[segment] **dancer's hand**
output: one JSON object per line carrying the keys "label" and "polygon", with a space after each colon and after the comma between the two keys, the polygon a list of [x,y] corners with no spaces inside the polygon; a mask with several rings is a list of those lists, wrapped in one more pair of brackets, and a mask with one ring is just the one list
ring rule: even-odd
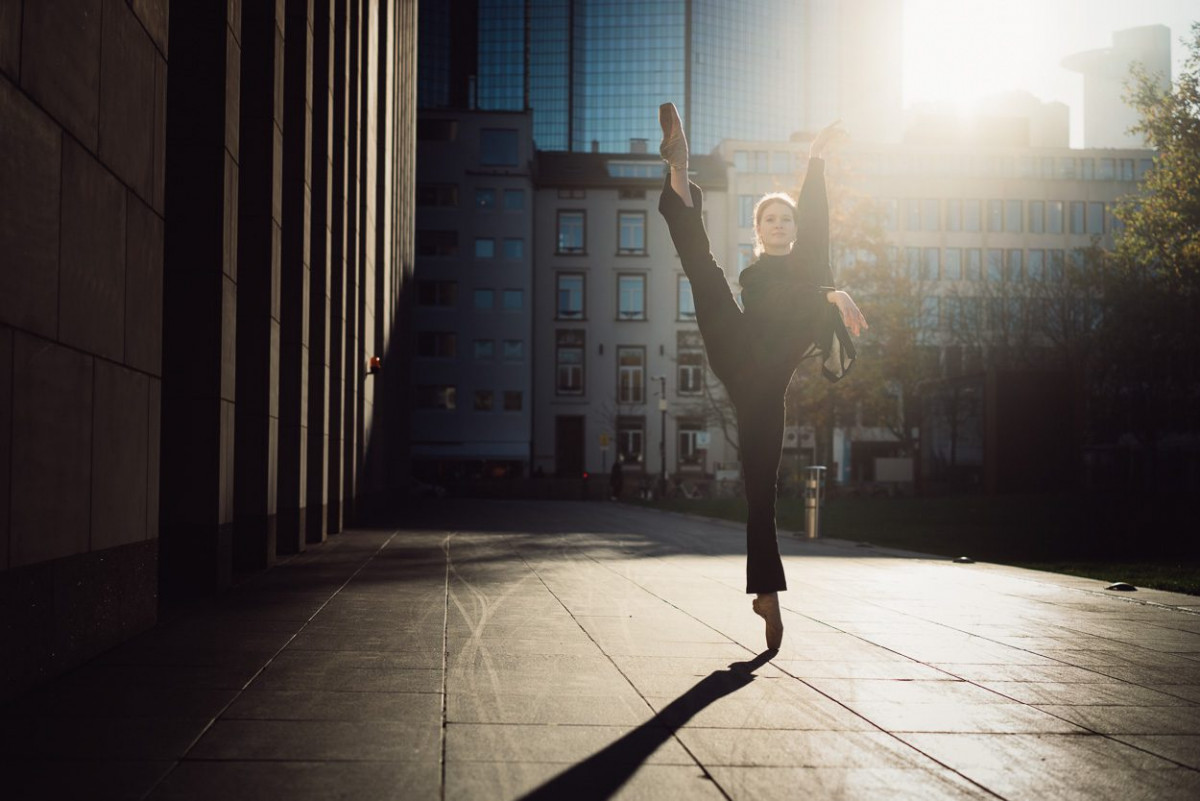
{"label": "dancer's hand", "polygon": [[810,145],[810,158],[820,158],[826,147],[849,139],[849,135],[841,125],[841,120],[837,120],[824,128],[819,132]]}
{"label": "dancer's hand", "polygon": [[836,306],[848,331],[856,337],[869,327],[861,311],[849,294],[844,291],[837,290],[828,293],[826,297],[828,301]]}

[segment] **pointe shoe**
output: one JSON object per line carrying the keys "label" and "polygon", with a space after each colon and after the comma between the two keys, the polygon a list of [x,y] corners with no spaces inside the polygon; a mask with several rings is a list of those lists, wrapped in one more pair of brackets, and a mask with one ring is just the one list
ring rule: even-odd
{"label": "pointe shoe", "polygon": [[776,650],[780,647],[784,630],[777,593],[772,593],[759,596],[753,600],[752,605],[753,611],[765,619],[766,624],[765,628],[767,648]]}
{"label": "pointe shoe", "polygon": [[660,126],[663,132],[663,137],[660,147],[660,155],[669,164],[672,169],[686,170],[688,165],[688,146],[679,115],[677,110],[673,103],[663,103],[659,109]]}

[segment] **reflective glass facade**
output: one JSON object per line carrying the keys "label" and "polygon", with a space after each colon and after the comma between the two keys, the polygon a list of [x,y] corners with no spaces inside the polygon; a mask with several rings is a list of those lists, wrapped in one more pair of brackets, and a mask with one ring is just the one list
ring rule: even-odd
{"label": "reflective glass facade", "polygon": [[[465,70],[467,106],[496,111],[533,109],[533,137],[539,150],[629,152],[631,139],[644,139],[652,151],[660,139],[656,110],[661,101],[673,100],[683,115],[694,153],[709,153],[721,139],[782,140],[807,127],[807,15],[812,12],[808,0],[480,0],[460,4],[429,0],[421,3],[421,107],[453,105],[455,69]],[[478,29],[474,54],[460,40],[463,29],[446,20],[445,7],[477,6]],[[459,50],[448,62],[433,49]]]}

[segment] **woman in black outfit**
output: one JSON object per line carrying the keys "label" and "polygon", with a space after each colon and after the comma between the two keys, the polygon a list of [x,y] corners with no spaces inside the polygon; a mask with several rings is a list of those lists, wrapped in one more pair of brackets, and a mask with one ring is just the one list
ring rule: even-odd
{"label": "woman in black outfit", "polygon": [[688,146],[676,108],[670,102],[659,107],[663,138],[660,152],[671,168],[658,204],[692,287],[697,320],[713,373],[722,381],[737,412],[743,480],[749,509],[747,527],[747,593],[757,594],[752,609],[766,620],[767,648],[779,648],[783,628],[777,592],[787,589],[776,537],[775,502],[784,426],[784,395],[792,375],[802,360],[819,355],[825,377],[835,382],[848,371],[856,355],[848,332],[858,335],[867,324],[850,295],[835,288],[829,258],[829,217],[821,154],[828,143],[844,135],[836,123],[820,132],[811,145],[809,164],[797,204],[784,194],[767,195],[755,206],[756,260],[741,273],[743,311],[734,299],[724,273],[712,255],[701,215],[703,198],[700,188],[687,180]]}

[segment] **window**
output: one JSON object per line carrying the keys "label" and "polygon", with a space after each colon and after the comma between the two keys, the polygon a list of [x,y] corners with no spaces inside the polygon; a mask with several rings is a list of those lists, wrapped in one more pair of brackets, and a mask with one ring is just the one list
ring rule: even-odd
{"label": "window", "polygon": [[418,119],[417,130],[417,138],[421,141],[455,141],[457,132],[457,121],[441,119]]}
{"label": "window", "polygon": [[754,208],[756,204],[756,198],[752,195],[738,195],[738,227],[749,228],[754,228]]}
{"label": "window", "polygon": [[1047,272],[1047,277],[1050,282],[1059,283],[1063,281],[1064,265],[1064,251],[1061,249],[1046,250]]}
{"label": "window", "polygon": [[754,151],[755,163],[754,172],[764,174],[768,172],[768,151]]}
{"label": "window", "polygon": [[484,166],[516,166],[518,162],[518,138],[516,129],[485,129],[480,130],[480,164]]}
{"label": "window", "polygon": [[980,249],[976,248],[970,248],[965,250],[965,276],[968,281],[980,281],[982,276],[982,254]]}
{"label": "window", "polygon": [[556,299],[556,319],[584,319],[584,300],[585,278],[583,274],[561,273],[557,275]]}
{"label": "window", "polygon": [[423,183],[416,186],[416,205],[424,207],[456,207],[458,203],[458,186],[451,184],[435,184]]}
{"label": "window", "polygon": [[1030,201],[1028,206],[1029,216],[1029,231],[1032,233],[1044,233],[1045,227],[1045,201]]}
{"label": "window", "polygon": [[1005,203],[1005,231],[1011,233],[1022,233],[1023,205],[1023,201],[1019,200],[1007,200]]}
{"label": "window", "polygon": [[1018,282],[1022,280],[1023,266],[1023,251],[1018,249],[1011,249],[1006,251],[1006,279],[1011,282]]}
{"label": "window", "polygon": [[1064,219],[1064,203],[1061,201],[1047,201],[1047,208],[1046,233],[1059,234],[1063,233]]}
{"label": "window", "polygon": [[962,201],[958,199],[948,199],[946,202],[946,230],[956,232],[962,230]]}
{"label": "window", "polygon": [[617,347],[618,376],[618,403],[632,403],[639,404],[644,402],[645,349],[641,347]]}
{"label": "window", "polygon": [[484,210],[494,210],[496,206],[496,190],[493,188],[477,188],[475,195],[475,205],[477,209]]}
{"label": "window", "polygon": [[963,230],[970,232],[977,232],[981,230],[981,201],[976,199],[963,201]]}
{"label": "window", "polygon": [[879,200],[879,207],[878,212],[880,217],[881,225],[884,230],[892,231],[897,230],[898,224],[898,204],[896,199],[892,198]]}
{"label": "window", "polygon": [[940,325],[939,306],[939,298],[936,296],[923,296],[922,301],[920,327],[929,330],[937,329]]}
{"label": "window", "polygon": [[473,358],[476,360],[493,360],[495,353],[494,340],[486,339],[482,340],[474,340],[473,345]]}
{"label": "window", "polygon": [[525,207],[525,194],[523,189],[505,189],[503,193],[503,202],[505,211],[523,211]]}
{"label": "window", "polygon": [[938,248],[924,248],[922,253],[923,257],[923,280],[939,280],[941,276],[940,263],[940,252]]}
{"label": "window", "polygon": [[679,275],[677,278],[678,293],[677,291],[677,316],[679,320],[688,321],[695,320],[696,316],[694,300],[692,289],[689,279],[683,275]]}
{"label": "window", "polygon": [[1094,180],[1095,176],[1095,170],[1094,159],[1090,158],[1080,158],[1081,170],[1081,178],[1084,180]]}
{"label": "window", "polygon": [[920,279],[921,269],[921,249],[917,247],[905,247],[905,262],[906,274],[909,279],[915,281]]}
{"label": "window", "polygon": [[987,263],[987,280],[997,282],[1003,280],[1003,251],[999,249],[989,249],[986,251]]}
{"label": "window", "polygon": [[1070,233],[1075,234],[1082,234],[1086,232],[1085,221],[1086,204],[1082,201],[1072,201],[1070,204]]}
{"label": "window", "polygon": [[618,320],[646,320],[645,291],[645,275],[618,275]]}
{"label": "window", "polygon": [[646,212],[618,212],[618,255],[646,255],[645,241]]}
{"label": "window", "polygon": [[681,467],[695,467],[703,465],[707,442],[707,433],[702,427],[701,422],[680,420],[678,424],[678,460]]}
{"label": "window", "polygon": [[458,232],[454,230],[435,230],[425,229],[416,231],[416,252],[418,256],[456,256],[458,251]]}
{"label": "window", "polygon": [[521,340],[512,340],[511,339],[503,341],[503,360],[507,362],[520,362],[524,360],[524,342]]}
{"label": "window", "polygon": [[626,188],[618,188],[618,200],[646,200],[646,192],[644,189],[636,188]]}
{"label": "window", "polygon": [[418,385],[416,393],[416,406],[420,409],[456,410],[456,387],[452,385]]}
{"label": "window", "polygon": [[475,258],[484,259],[490,259],[495,257],[495,240],[490,238],[476,238],[475,243],[474,252]]}
{"label": "window", "polygon": [[641,465],[644,459],[645,421],[643,417],[621,416],[617,422],[617,450],[619,458],[627,465]]}
{"label": "window", "polygon": [[557,254],[583,254],[585,250],[585,235],[586,223],[585,212],[580,210],[571,210],[567,211],[559,211],[557,219]]}
{"label": "window", "polygon": [[474,394],[474,411],[493,411],[494,395],[492,390],[476,390]]}
{"label": "window", "polygon": [[521,238],[505,238],[503,241],[503,258],[510,260],[519,260],[524,258],[524,240]]}
{"label": "window", "polygon": [[998,232],[1003,231],[1003,200],[992,199],[987,202],[988,223],[987,230],[990,232]]}
{"label": "window", "polygon": [[449,307],[456,305],[457,293],[457,283],[453,281],[443,281],[417,280],[417,305],[422,306]]}
{"label": "window", "polygon": [[1087,233],[1092,234],[1104,234],[1105,203],[1101,202],[1088,202],[1087,207]]}
{"label": "window", "polygon": [[921,210],[919,200],[907,198],[903,200],[903,207],[905,222],[905,229],[909,231],[917,231],[921,230]]}
{"label": "window", "polygon": [[424,358],[435,358],[452,359],[456,357],[456,334],[452,332],[422,331],[417,333],[417,356]]}
{"label": "window", "polygon": [[677,359],[678,371],[678,381],[677,392],[682,395],[698,395],[703,392],[704,370],[704,358],[703,351],[697,350],[679,350]]}
{"label": "window", "polygon": [[584,390],[584,358],[585,332],[581,330],[559,330],[556,334],[556,395],[582,395]]}
{"label": "window", "polygon": [[787,151],[771,151],[771,172],[775,174],[783,174],[791,172],[791,153]]}
{"label": "window", "polygon": [[586,198],[586,189],[578,188],[561,188],[557,190],[557,197],[561,199],[581,199]]}
{"label": "window", "polygon": [[1110,158],[1100,158],[1099,165],[1096,176],[1098,180],[1114,180],[1116,163],[1114,159]]}
{"label": "window", "polygon": [[1135,180],[1135,160],[1131,159],[1122,159],[1119,161],[1120,171],[1119,179],[1123,181],[1131,181]]}
{"label": "window", "polygon": [[473,308],[480,310],[489,310],[494,308],[494,290],[490,289],[475,289],[473,292]]}
{"label": "window", "polygon": [[1075,178],[1076,172],[1076,160],[1072,157],[1060,157],[1057,161],[1057,176],[1059,179],[1070,180]]}
{"label": "window", "polygon": [[503,394],[503,411],[521,411],[523,406],[523,393],[520,391],[505,391]]}
{"label": "window", "polygon": [[921,220],[924,231],[935,231],[940,230],[940,203],[939,199],[922,199]]}
{"label": "window", "polygon": [[1031,249],[1028,253],[1027,276],[1030,281],[1041,282],[1045,277],[1045,255],[1043,250],[1039,249]]}
{"label": "window", "polygon": [[739,150],[734,152],[734,166],[736,170],[743,172],[748,171],[749,163],[748,152],[743,150]]}
{"label": "window", "polygon": [[502,295],[502,309],[509,311],[520,311],[523,307],[523,289],[504,289]]}
{"label": "window", "polygon": [[753,246],[748,244],[738,244],[738,275],[743,271],[754,261]]}
{"label": "window", "polygon": [[953,281],[957,281],[962,279],[962,251],[958,248],[948,248],[945,250],[943,276],[946,280]]}

